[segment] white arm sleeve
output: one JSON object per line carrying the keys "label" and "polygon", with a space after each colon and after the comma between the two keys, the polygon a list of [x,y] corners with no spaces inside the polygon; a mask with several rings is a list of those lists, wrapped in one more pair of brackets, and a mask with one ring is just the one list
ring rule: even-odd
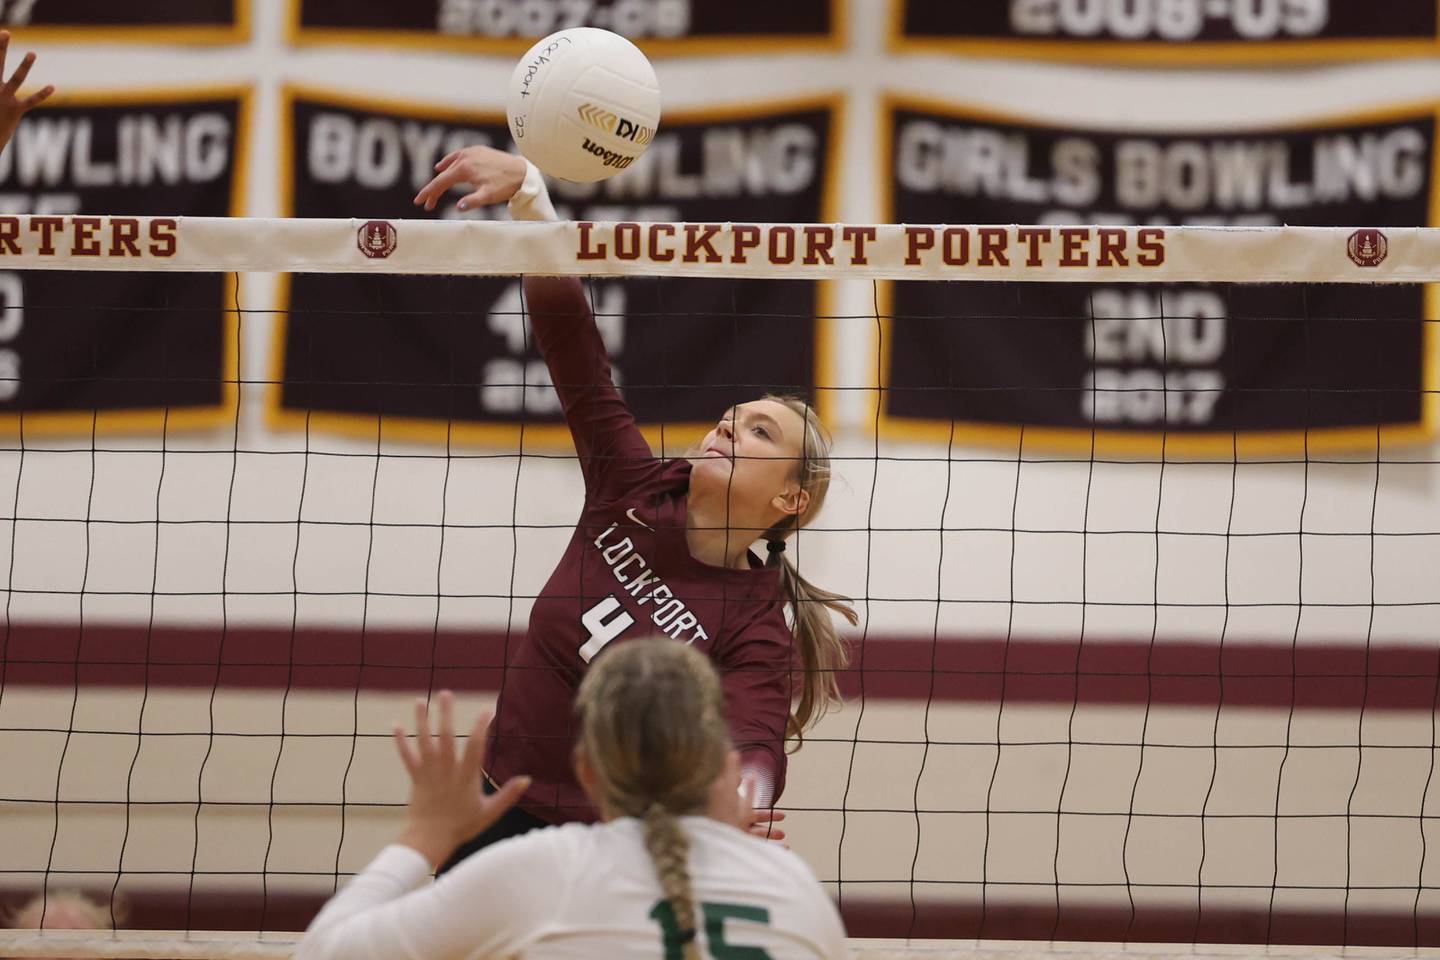
{"label": "white arm sleeve", "polygon": [[472,856],[434,883],[426,885],[431,870],[420,853],[401,845],[388,846],[318,914],[294,954],[294,960],[463,960],[470,957],[511,955],[544,933],[557,908],[569,895],[567,873],[553,831],[547,830],[503,842]]}
{"label": "white arm sleeve", "polygon": [[[824,955],[828,960],[849,960],[850,956],[847,937],[842,919],[835,904],[821,889],[817,910],[823,927],[823,944],[826,951]],[[818,882],[815,886],[820,890]]]}
{"label": "white arm sleeve", "polygon": [[529,221],[554,221],[559,219],[549,197],[542,174],[536,166],[527,160],[525,177],[520,187],[508,202],[511,219]]}

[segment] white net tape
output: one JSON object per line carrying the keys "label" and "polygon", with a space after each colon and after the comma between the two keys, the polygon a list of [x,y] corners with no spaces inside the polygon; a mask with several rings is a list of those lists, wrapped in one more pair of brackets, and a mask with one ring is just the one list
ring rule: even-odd
{"label": "white net tape", "polygon": [[1440,229],[1425,228],[1183,227],[1100,227],[693,223],[528,223],[298,219],[0,216],[0,268],[478,275],[559,274],[563,275],[1024,281],[1267,282],[1431,282],[1440,280]]}

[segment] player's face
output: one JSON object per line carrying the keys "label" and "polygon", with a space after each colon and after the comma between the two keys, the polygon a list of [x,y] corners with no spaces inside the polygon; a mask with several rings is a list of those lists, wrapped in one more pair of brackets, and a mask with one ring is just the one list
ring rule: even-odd
{"label": "player's face", "polygon": [[727,411],[705,438],[695,459],[692,477],[702,482],[719,481],[725,483],[730,502],[748,520],[755,515],[774,511],[774,519],[803,507],[804,497],[800,492],[798,480],[805,436],[805,423],[802,416],[783,403],[762,399],[741,404]]}

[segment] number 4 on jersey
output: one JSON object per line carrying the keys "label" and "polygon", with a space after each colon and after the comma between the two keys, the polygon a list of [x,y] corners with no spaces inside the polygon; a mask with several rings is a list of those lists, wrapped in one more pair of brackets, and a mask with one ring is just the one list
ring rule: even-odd
{"label": "number 4 on jersey", "polygon": [[579,656],[588,663],[608,644],[636,622],[634,617],[624,610],[620,600],[612,594],[599,601],[582,615],[581,622],[589,633],[589,640],[579,648]]}
{"label": "number 4 on jersey", "polygon": [[[762,947],[732,945],[725,941],[725,921],[731,919],[767,926],[771,923],[767,908],[728,903],[706,902],[698,905],[703,912],[706,940],[712,960],[773,960],[772,955]],[[672,906],[667,899],[657,903],[648,916],[661,927],[664,949],[664,960],[683,960],[684,954],[680,931]]]}

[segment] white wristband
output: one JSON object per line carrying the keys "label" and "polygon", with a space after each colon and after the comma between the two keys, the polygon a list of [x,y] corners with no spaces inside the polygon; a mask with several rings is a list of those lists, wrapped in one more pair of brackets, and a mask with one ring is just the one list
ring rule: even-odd
{"label": "white wristband", "polygon": [[508,206],[512,219],[527,221],[554,221],[559,219],[548,195],[543,176],[539,169],[532,163],[526,160],[526,173],[521,185],[509,201]]}

